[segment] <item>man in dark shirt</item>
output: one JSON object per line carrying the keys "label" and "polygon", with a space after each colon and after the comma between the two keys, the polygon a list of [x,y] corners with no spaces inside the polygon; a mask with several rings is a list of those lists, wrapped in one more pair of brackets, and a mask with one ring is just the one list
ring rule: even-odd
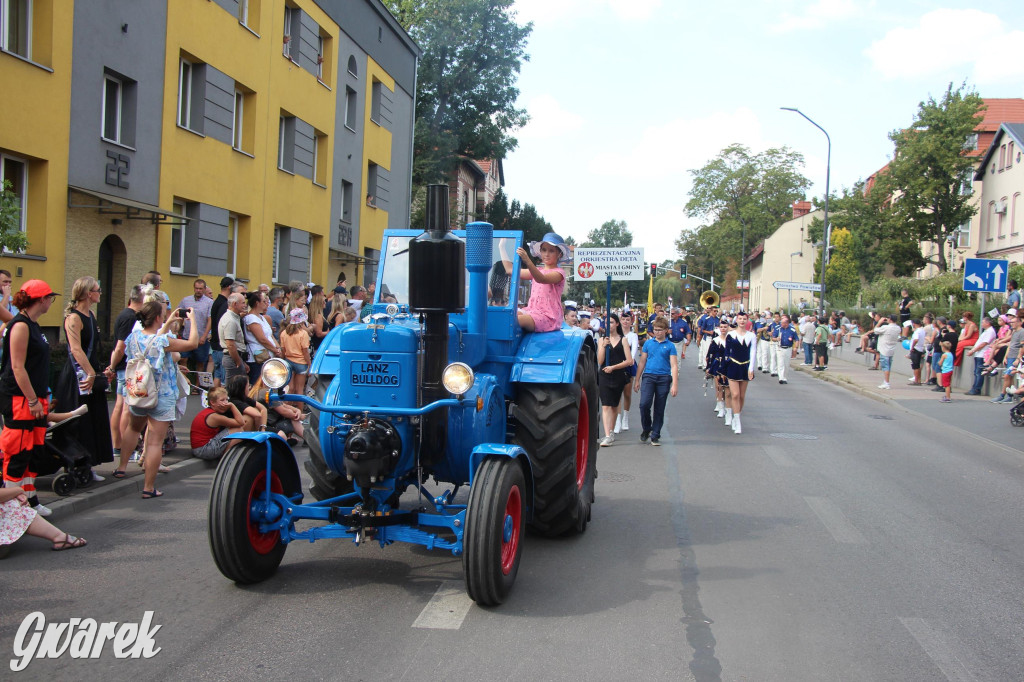
{"label": "man in dark shirt", "polygon": [[130,293],[128,307],[121,311],[115,321],[114,328],[116,344],[110,359],[110,365],[116,372],[117,377],[115,405],[110,416],[110,427],[115,459],[120,455],[122,443],[122,434],[128,422],[128,411],[124,409],[125,369],[126,369],[125,342],[132,331],[137,318],[137,313],[142,309],[144,296],[141,285],[134,285]]}
{"label": "man in dark shirt", "polygon": [[213,386],[220,386],[224,379],[223,358],[223,349],[220,343],[218,328],[219,322],[227,308],[227,297],[231,292],[231,288],[234,283],[234,278],[224,276],[220,282],[221,287],[220,292],[212,304],[210,314],[210,346],[214,365],[213,374]]}

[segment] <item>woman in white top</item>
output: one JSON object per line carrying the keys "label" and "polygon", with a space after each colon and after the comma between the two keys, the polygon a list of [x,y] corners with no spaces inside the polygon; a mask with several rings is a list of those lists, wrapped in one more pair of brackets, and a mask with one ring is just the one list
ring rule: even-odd
{"label": "woman in white top", "polygon": [[633,361],[629,368],[630,377],[623,389],[623,399],[619,406],[619,412],[617,416],[613,432],[618,433],[624,430],[629,430],[628,414],[631,406],[632,383],[636,375],[636,361],[640,349],[638,336],[632,329],[633,318],[630,312],[622,312],[621,321],[621,329],[625,340],[628,344]]}
{"label": "woman in white top", "polygon": [[247,293],[247,301],[250,311],[243,320],[245,339],[248,349],[247,363],[249,367],[249,380],[252,384],[259,378],[262,364],[273,356],[280,357],[282,353],[274,338],[271,325],[265,314],[269,304],[266,294],[257,291]]}

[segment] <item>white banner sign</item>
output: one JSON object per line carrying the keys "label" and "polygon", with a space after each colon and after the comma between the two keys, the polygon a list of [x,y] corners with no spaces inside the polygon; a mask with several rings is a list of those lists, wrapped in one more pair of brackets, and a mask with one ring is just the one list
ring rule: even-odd
{"label": "white banner sign", "polygon": [[616,280],[643,280],[646,266],[644,259],[644,249],[639,247],[605,248],[588,248],[576,247],[574,251],[574,281],[598,281],[603,280],[610,276]]}

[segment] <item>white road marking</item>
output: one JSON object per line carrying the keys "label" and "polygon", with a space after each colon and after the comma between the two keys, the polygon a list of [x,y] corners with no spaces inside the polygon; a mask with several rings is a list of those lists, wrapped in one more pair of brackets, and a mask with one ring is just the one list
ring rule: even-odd
{"label": "white road marking", "polygon": [[795,462],[789,457],[781,447],[777,446],[761,446],[766,455],[778,466],[783,467],[791,467],[795,466]]}
{"label": "white road marking", "polygon": [[460,581],[444,581],[440,586],[414,622],[412,628],[459,630],[473,602],[466,592],[464,583]]}
{"label": "white road marking", "polygon": [[977,679],[968,669],[964,662],[966,652],[960,641],[954,637],[931,626],[926,620],[919,618],[900,618],[900,620],[949,682],[973,682]]}
{"label": "white road marking", "polygon": [[853,525],[837,505],[827,498],[821,497],[804,497],[805,501],[837,542],[848,544],[867,544],[867,540]]}

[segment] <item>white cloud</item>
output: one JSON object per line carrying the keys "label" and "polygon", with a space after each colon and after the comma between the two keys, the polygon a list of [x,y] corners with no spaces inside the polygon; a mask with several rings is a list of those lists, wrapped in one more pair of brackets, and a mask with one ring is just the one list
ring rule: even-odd
{"label": "white cloud", "polygon": [[[768,29],[775,33],[784,33],[796,31],[805,31],[819,29],[835,21],[846,19],[859,15],[862,11],[863,3],[858,4],[855,0],[817,0],[799,14],[784,14],[779,22]],[[874,6],[872,1],[868,6]]]}
{"label": "white cloud", "polygon": [[537,25],[545,25],[554,24],[565,19],[573,19],[585,14],[589,15],[603,11],[611,11],[618,19],[635,20],[644,20],[650,18],[656,10],[662,6],[664,0],[516,0],[514,7],[519,23],[532,21]]}
{"label": "white cloud", "polygon": [[[687,170],[700,168],[732,142],[744,144],[759,152],[763,146],[760,123],[753,111],[743,106],[731,112],[716,112],[698,119],[678,119],[644,129],[637,140],[626,148],[608,149],[593,156],[588,165],[588,171],[596,176],[633,178],[644,177],[688,177]],[[608,147],[614,143],[614,138],[608,138],[605,143]]]}
{"label": "white cloud", "polygon": [[[923,15],[916,26],[895,28],[863,51],[875,68],[887,79],[914,78],[958,70],[965,73],[970,68],[975,84],[1004,83],[1008,79],[1018,80],[1024,78],[1024,31],[1008,29],[997,15],[974,9],[939,9]],[[978,48],[974,43],[964,43],[965,27],[976,27],[978,40],[983,41],[984,48]]]}
{"label": "white cloud", "polygon": [[530,116],[530,120],[524,128],[516,133],[516,137],[521,140],[549,139],[563,136],[580,129],[584,120],[582,116],[566,109],[552,96],[548,94],[542,94],[532,98],[526,103],[525,107]]}

